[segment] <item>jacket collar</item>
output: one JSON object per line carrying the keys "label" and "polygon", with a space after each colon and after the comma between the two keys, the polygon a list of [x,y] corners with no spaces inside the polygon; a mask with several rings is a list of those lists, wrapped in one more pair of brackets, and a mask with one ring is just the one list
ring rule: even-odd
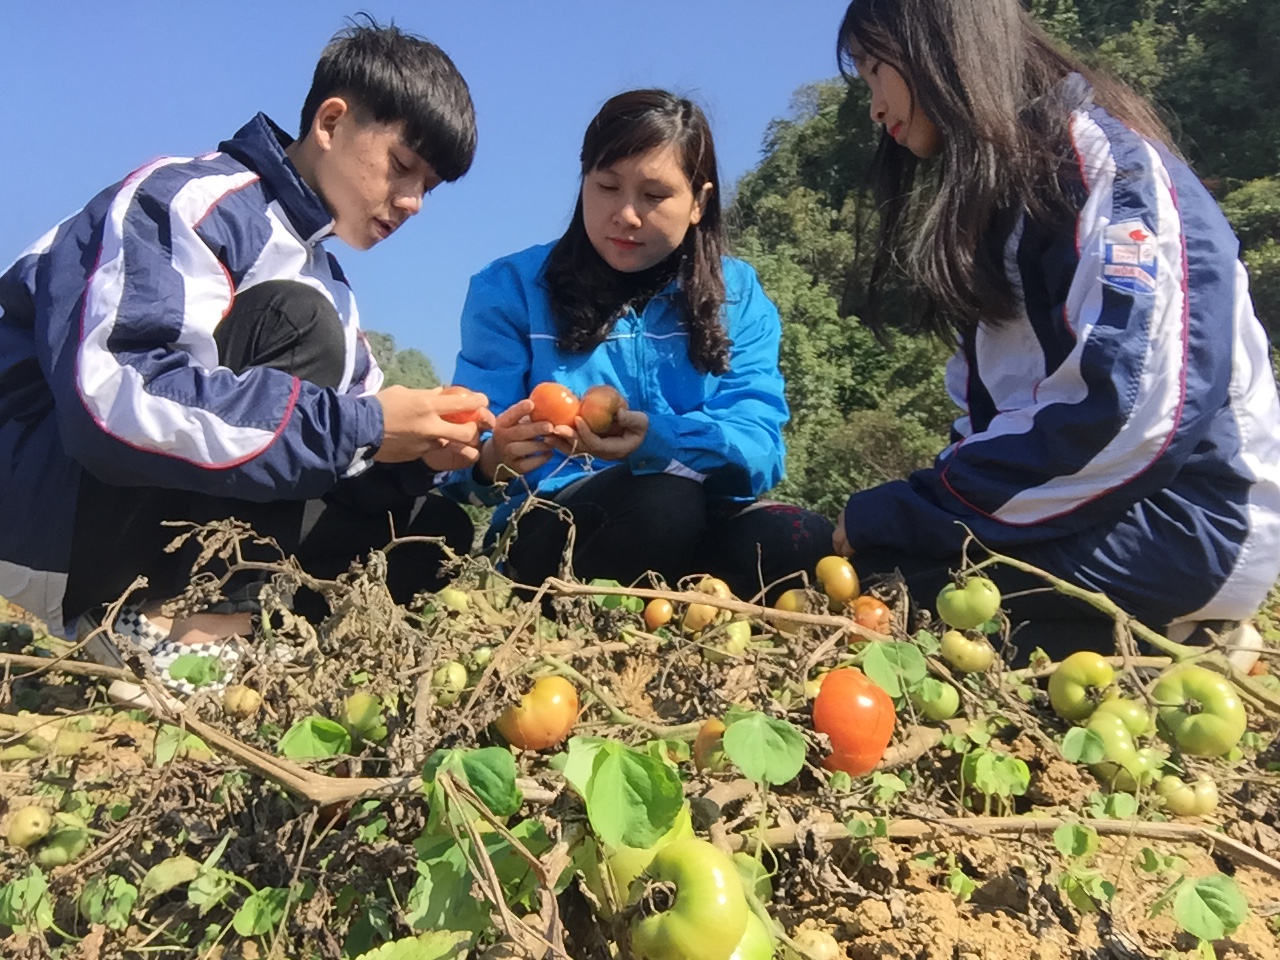
{"label": "jacket collar", "polygon": [[329,235],[334,228],[334,219],[320,197],[303,179],[284,151],[294,140],[261,111],[232,137],[219,145],[219,150],[232,156],[260,175],[270,192],[279,202],[293,228],[307,243],[317,243]]}

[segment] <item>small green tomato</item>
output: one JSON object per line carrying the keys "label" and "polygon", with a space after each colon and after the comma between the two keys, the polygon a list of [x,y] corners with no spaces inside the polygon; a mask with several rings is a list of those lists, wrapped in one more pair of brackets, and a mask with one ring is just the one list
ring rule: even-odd
{"label": "small green tomato", "polygon": [[52,826],[52,818],[48,811],[40,807],[29,806],[16,810],[10,817],[7,834],[7,840],[10,845],[25,849],[42,839],[48,834]]}
{"label": "small green tomato", "polygon": [[1203,777],[1192,783],[1187,783],[1173,775],[1166,775],[1160,779],[1156,785],[1156,792],[1164,801],[1166,809],[1175,816],[1183,817],[1192,816],[1203,816],[1213,812],[1217,808],[1219,795],[1216,783],[1208,777]]}
{"label": "small green tomato", "polygon": [[448,706],[455,703],[466,687],[468,679],[467,671],[461,662],[450,660],[435,670],[432,676],[431,686],[435,694],[436,703],[442,706]]}
{"label": "small green tomato", "polygon": [[995,584],[985,577],[970,577],[963,586],[948,584],[939,593],[936,600],[936,607],[939,617],[948,625],[959,630],[973,629],[993,618],[1000,609],[1001,595]]}
{"label": "small green tomato", "polygon": [[1114,669],[1101,654],[1091,651],[1078,651],[1064,659],[1049,678],[1048,687],[1050,702],[1058,716],[1069,721],[1083,721],[1092,715],[1114,680]]}
{"label": "small green tomato", "polygon": [[463,612],[469,609],[470,598],[466,591],[454,586],[446,586],[436,593],[436,600],[444,607],[459,612]]}
{"label": "small green tomato", "polygon": [[943,658],[956,670],[962,673],[984,672],[991,667],[995,660],[995,650],[985,638],[979,640],[971,639],[958,630],[951,630],[943,633],[940,639],[940,651]]}

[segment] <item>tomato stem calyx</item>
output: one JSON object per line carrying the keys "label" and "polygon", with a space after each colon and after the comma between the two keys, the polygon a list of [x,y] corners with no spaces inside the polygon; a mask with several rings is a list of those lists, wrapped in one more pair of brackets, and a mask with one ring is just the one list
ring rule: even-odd
{"label": "tomato stem calyx", "polygon": [[671,910],[675,904],[677,896],[677,888],[675,884],[669,881],[649,881],[645,888],[643,896],[639,904],[640,910],[643,916],[648,917]]}

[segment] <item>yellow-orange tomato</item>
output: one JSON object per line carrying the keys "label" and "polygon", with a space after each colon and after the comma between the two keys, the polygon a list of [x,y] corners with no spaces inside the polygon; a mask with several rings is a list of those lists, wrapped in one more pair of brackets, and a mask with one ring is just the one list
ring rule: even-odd
{"label": "yellow-orange tomato", "polygon": [[886,635],[890,630],[892,619],[891,611],[885,603],[874,597],[867,595],[856,597],[852,605],[853,618],[856,623],[870,630]]}
{"label": "yellow-orange tomato", "polygon": [[[454,424],[465,424],[479,420],[482,407],[477,407],[473,409],[441,414],[441,419]],[[475,393],[464,386],[453,385],[445,387],[440,391],[440,396],[470,395]]]}
{"label": "yellow-orange tomato", "polygon": [[578,414],[594,434],[601,436],[612,436],[619,432],[615,424],[616,413],[627,406],[625,399],[614,387],[606,385],[597,385],[588,389],[583,396]]}
{"label": "yellow-orange tomato", "polygon": [[[787,590],[778,597],[774,604],[774,609],[790,612],[807,612],[807,594],[803,589],[793,588]],[[802,624],[797,621],[787,618],[772,618],[768,620],[781,632],[788,635],[796,632]]]}
{"label": "yellow-orange tomato", "polygon": [[579,702],[576,690],[568,680],[558,676],[549,676],[537,680],[530,692],[524,695],[519,706],[509,706],[495,722],[496,729],[511,745],[520,749],[540,750],[557,745],[566,739],[576,722],[579,709]]}
{"label": "yellow-orange tomato", "polygon": [[821,559],[816,566],[816,576],[823,590],[835,606],[849,603],[859,595],[860,585],[858,577],[851,563],[843,556],[831,555]]}
{"label": "yellow-orange tomato", "polygon": [[731,599],[733,595],[731,590],[725,581],[714,577],[704,577],[697,585],[696,589],[701,592],[723,599]]}
{"label": "yellow-orange tomato", "polygon": [[580,403],[575,394],[567,387],[559,383],[549,381],[537,384],[529,395],[533,403],[533,409],[530,415],[532,421],[541,422],[545,421],[557,426],[573,426],[575,418],[579,414]]}
{"label": "yellow-orange tomato", "polygon": [[651,632],[666,624],[671,620],[674,611],[671,603],[665,599],[655,598],[646,605],[643,616],[646,629]]}
{"label": "yellow-orange tomato", "polygon": [[711,718],[704,721],[698,732],[692,750],[692,758],[697,770],[719,771],[725,767],[726,761],[723,749],[723,735],[727,727],[719,718]]}

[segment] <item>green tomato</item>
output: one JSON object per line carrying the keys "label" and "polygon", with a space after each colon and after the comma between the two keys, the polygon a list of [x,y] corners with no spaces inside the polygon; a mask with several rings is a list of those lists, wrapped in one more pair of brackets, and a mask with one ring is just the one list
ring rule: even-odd
{"label": "green tomato", "polygon": [[492,658],[493,652],[493,647],[488,645],[482,645],[475,648],[471,651],[470,658],[476,669],[482,669],[488,665]]}
{"label": "green tomato", "polygon": [[1131,734],[1135,737],[1146,736],[1154,731],[1154,717],[1146,705],[1137,701],[1121,697],[1109,697],[1097,705],[1092,716],[1111,714],[1120,717]]}
{"label": "green tomato", "polygon": [[466,611],[470,604],[470,597],[466,591],[453,586],[446,586],[438,591],[435,596],[440,605],[448,609],[460,612]]}
{"label": "green tomato", "polygon": [[642,875],[662,848],[677,840],[694,837],[689,803],[685,803],[678,812],[672,827],[650,848],[639,848],[620,845],[612,850],[606,858],[606,866],[612,878],[619,900],[625,903],[628,899],[633,882]]}
{"label": "green tomato", "polygon": [[376,743],[386,738],[388,732],[382,710],[382,702],[378,697],[364,691],[357,691],[344,700],[340,722],[355,736]]}
{"label": "green tomato", "polygon": [[72,862],[82,854],[88,845],[89,836],[87,830],[82,826],[65,825],[55,829],[47,837],[35,857],[36,863],[42,867],[51,867],[62,866]]}
{"label": "green tomato", "polygon": [[937,722],[947,720],[955,716],[959,709],[960,701],[959,691],[954,685],[946,683],[940,683],[940,691],[937,697],[931,700],[924,700],[918,687],[911,690],[909,696],[913,705],[922,716],[929,720]]}
{"label": "green tomato", "polygon": [[808,927],[803,927],[792,932],[792,941],[804,954],[798,953],[785,945],[782,952],[784,960],[840,960],[846,955],[835,937],[829,932]]}
{"label": "green tomato", "polygon": [[630,927],[632,952],[636,960],[729,960],[746,931],[749,912],[737,870],[730,858],[708,842],[693,837],[672,842],[659,851],[646,872],[652,883],[633,887],[632,904],[644,902],[646,908],[637,910]]}
{"label": "green tomato", "polygon": [[959,630],[973,629],[994,617],[1000,608],[1001,594],[995,583],[984,577],[972,577],[962,586],[948,584],[939,593],[936,600],[936,606],[939,617],[948,625]]}
{"label": "green tomato", "polygon": [[1164,752],[1151,748],[1138,749],[1132,735],[1123,718],[1112,713],[1095,713],[1089,720],[1086,728],[1101,737],[1104,747],[1104,761],[1090,765],[1091,772],[1113,790],[1124,792],[1135,792],[1152,781],[1158,774],[1165,759]]}
{"label": "green tomato", "polygon": [[711,662],[718,663],[727,659],[741,657],[749,647],[751,636],[751,623],[747,620],[734,620],[724,625],[721,635],[715,637],[716,645],[705,644],[702,648],[703,655]]}
{"label": "green tomato", "polygon": [[770,960],[774,956],[775,944],[772,933],[754,911],[749,911],[745,930],[730,960]]}
{"label": "green tomato", "polygon": [[773,897],[773,888],[771,876],[767,867],[759,860],[744,851],[740,851],[732,854],[731,859],[738,869],[744,888],[751,889],[756,899],[763,903],[769,903]]}
{"label": "green tomato", "polygon": [[45,837],[52,827],[52,818],[48,811],[40,807],[26,806],[13,812],[10,817],[7,833],[7,840],[9,844],[22,849],[26,849]]}
{"label": "green tomato", "polygon": [[1217,786],[1211,778],[1203,777],[1192,783],[1185,783],[1178,776],[1168,775],[1161,778],[1156,785],[1156,793],[1164,800],[1166,809],[1176,816],[1202,816],[1210,813],[1217,808],[1219,796]]}
{"label": "green tomato", "polygon": [[1114,681],[1114,670],[1101,654],[1090,651],[1080,651],[1072,654],[1062,661],[1049,679],[1048,688],[1051,705],[1059,717],[1072,721],[1082,721],[1092,715],[1102,698],[1102,694]]}
{"label": "green tomato", "polygon": [[986,639],[974,640],[967,637],[958,630],[951,630],[943,633],[940,639],[940,652],[943,658],[956,670],[963,673],[985,672],[995,661],[995,650]]}
{"label": "green tomato", "polygon": [[435,694],[436,703],[442,706],[448,706],[456,702],[461,694],[466,688],[468,677],[465,667],[457,661],[449,661],[437,669],[433,674],[431,684]]}
{"label": "green tomato", "polygon": [[1220,757],[1235,747],[1247,728],[1246,711],[1233,684],[1226,678],[1205,668],[1190,664],[1173,667],[1159,678],[1152,691],[1153,699],[1159,704],[1158,713],[1160,724],[1181,751],[1194,756]]}

